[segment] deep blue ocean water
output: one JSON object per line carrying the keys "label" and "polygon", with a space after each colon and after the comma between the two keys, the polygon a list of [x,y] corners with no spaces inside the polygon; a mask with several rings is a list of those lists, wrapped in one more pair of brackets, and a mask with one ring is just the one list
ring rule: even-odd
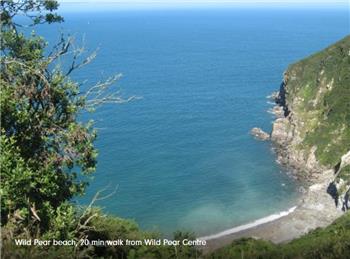
{"label": "deep blue ocean water", "polygon": [[120,71],[124,75],[117,85],[125,97],[135,95],[143,98],[121,105],[108,104],[97,109],[95,113],[82,115],[82,119],[94,118],[98,133],[97,147],[99,154],[97,171],[92,179],[85,198],[79,199],[79,203],[88,203],[97,191],[107,187],[106,195],[117,186],[117,194],[98,203],[105,211],[123,217],[135,219],[143,229],[157,230],[167,235],[177,229],[194,231],[199,235],[210,234],[257,219],[293,206],[297,195],[297,186],[275,162],[275,158],[269,143],[256,141],[248,134],[251,128],[257,126],[270,131],[273,117],[266,111],[272,106],[267,101],[266,96],[279,87],[283,72],[288,65],[319,50],[349,34],[349,15],[347,9],[229,8],[228,9],[144,10],[71,11],[64,13],[66,22],[58,26],[42,27],[39,31],[48,37],[51,45],[57,39],[59,30],[73,34],[79,40],[84,34],[87,50],[100,49],[94,62],[72,75],[76,80],[87,80],[87,86]]}

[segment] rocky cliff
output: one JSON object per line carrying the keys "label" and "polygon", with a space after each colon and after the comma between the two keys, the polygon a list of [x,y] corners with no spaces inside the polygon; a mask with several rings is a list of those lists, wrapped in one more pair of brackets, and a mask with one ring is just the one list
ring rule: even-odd
{"label": "rocky cliff", "polygon": [[302,178],[311,181],[322,176],[324,171],[333,170],[335,180],[334,185],[337,189],[335,196],[342,190],[343,199],[349,192],[350,168],[350,125],[350,35],[333,45],[290,66],[285,73],[279,92],[275,99],[277,106],[273,109],[276,115],[271,136],[271,140],[275,143],[278,161],[288,167],[293,169],[298,178]]}

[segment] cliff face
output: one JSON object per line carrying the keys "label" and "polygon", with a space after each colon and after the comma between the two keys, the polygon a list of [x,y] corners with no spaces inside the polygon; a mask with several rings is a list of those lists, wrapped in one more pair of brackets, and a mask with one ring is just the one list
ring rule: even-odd
{"label": "cliff face", "polygon": [[273,125],[271,140],[276,144],[278,159],[281,163],[295,169],[300,177],[308,179],[317,177],[328,169],[333,169],[334,173],[339,172],[339,168],[347,168],[347,162],[340,162],[342,157],[350,151],[350,36],[347,37],[322,51],[315,54],[290,66],[285,73],[283,82],[276,100],[277,105],[274,109],[277,117]]}

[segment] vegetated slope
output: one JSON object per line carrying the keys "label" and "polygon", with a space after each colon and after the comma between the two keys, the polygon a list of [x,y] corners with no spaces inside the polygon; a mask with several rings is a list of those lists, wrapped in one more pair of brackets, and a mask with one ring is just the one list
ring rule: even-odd
{"label": "vegetated slope", "polygon": [[334,165],[338,162],[340,157],[350,149],[350,36],[349,36],[324,50],[291,66],[287,72],[287,82],[285,86],[286,92],[286,99],[288,107],[296,113],[303,123],[300,128],[301,132],[303,148],[310,148],[317,145],[316,158],[324,165]]}
{"label": "vegetated slope", "polygon": [[315,54],[290,66],[285,73],[283,82],[276,102],[283,106],[285,117],[276,119],[274,125],[271,139],[281,146],[283,151],[280,155],[282,162],[289,164],[302,171],[321,173],[324,168],[333,168],[350,149],[350,35],[342,40]]}
{"label": "vegetated slope", "polygon": [[350,258],[350,213],[348,212],[338,219],[331,225],[323,229],[317,229],[309,233],[302,237],[285,244],[276,245],[268,241],[260,240],[255,240],[251,238],[247,239],[243,239],[235,241],[230,245],[217,250],[207,256],[206,258],[216,259],[233,258],[246,258],[252,259],[257,258],[262,259],[287,258],[325,258],[329,259],[336,258]]}

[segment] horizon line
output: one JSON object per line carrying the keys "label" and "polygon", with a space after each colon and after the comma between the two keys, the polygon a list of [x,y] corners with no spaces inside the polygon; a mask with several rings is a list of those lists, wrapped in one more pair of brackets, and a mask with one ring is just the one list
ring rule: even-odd
{"label": "horizon line", "polygon": [[260,8],[269,7],[294,7],[317,8],[325,8],[323,7],[331,8],[348,7],[350,14],[350,2],[345,2],[342,0],[330,2],[322,1],[314,1],[310,2],[300,1],[275,1],[271,0],[253,1],[241,1],[223,0],[215,1],[211,0],[187,1],[180,0],[170,1],[166,2],[158,0],[145,0],[127,1],[102,1],[94,2],[97,0],[74,0],[72,1],[59,1],[60,6],[64,8],[64,7],[73,6],[75,5],[81,7],[91,7],[99,9],[107,6],[112,7],[126,8],[131,9],[135,9],[166,8],[196,8],[219,7],[256,7]]}

